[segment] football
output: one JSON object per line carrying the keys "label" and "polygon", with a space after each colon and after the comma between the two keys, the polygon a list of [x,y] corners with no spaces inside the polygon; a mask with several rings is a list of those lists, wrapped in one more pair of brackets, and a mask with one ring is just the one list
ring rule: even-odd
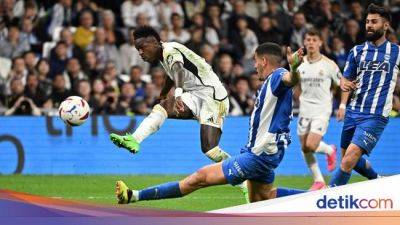
{"label": "football", "polygon": [[86,121],[89,116],[90,112],[90,108],[88,103],[82,98],[78,96],[71,96],[67,98],[60,104],[59,111],[59,115],[62,120],[68,125],[73,126],[78,126],[82,124]]}

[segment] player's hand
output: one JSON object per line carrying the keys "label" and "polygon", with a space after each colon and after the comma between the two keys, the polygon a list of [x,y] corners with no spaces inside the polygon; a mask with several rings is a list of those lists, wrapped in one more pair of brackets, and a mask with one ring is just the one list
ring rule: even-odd
{"label": "player's hand", "polygon": [[343,108],[339,108],[337,111],[336,117],[337,121],[343,121],[345,116],[345,109]]}
{"label": "player's hand", "polygon": [[181,97],[176,97],[174,107],[174,111],[178,114],[182,113],[183,111],[184,113],[184,105],[183,101]]}
{"label": "player's hand", "polygon": [[304,52],[303,48],[299,48],[295,53],[292,53],[292,51],[290,47],[287,47],[287,60],[290,66],[290,69],[295,71],[300,65],[303,61]]}
{"label": "player's hand", "polygon": [[342,77],[342,79],[340,81],[340,87],[342,91],[347,92],[354,90],[357,88],[357,84],[356,81],[351,81],[346,79]]}

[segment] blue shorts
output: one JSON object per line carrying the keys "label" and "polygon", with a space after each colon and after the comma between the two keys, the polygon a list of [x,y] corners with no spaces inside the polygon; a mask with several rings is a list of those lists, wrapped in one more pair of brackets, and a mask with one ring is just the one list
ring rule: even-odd
{"label": "blue shorts", "polygon": [[290,143],[290,139],[286,141],[286,145],[282,142],[278,142],[277,145],[278,151],[274,154],[267,154],[264,152],[259,155],[254,154],[250,149],[246,148],[242,149],[240,154],[229,158],[222,162],[222,166],[223,172],[226,179],[229,184],[234,185],[240,184],[246,180],[256,181],[257,182],[267,184],[272,184],[274,180],[275,176],[274,169],[277,168],[284,156],[285,148]]}
{"label": "blue shorts", "polygon": [[363,149],[365,154],[369,155],[377,143],[384,129],[388,122],[388,118],[381,116],[377,115],[365,114],[354,112],[350,110],[346,110],[346,114],[345,116],[344,123],[341,135],[341,148],[346,149],[352,143]]}

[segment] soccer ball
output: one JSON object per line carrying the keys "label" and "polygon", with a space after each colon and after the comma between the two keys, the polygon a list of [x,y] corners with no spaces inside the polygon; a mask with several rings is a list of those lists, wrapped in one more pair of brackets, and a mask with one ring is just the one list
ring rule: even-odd
{"label": "soccer ball", "polygon": [[59,115],[62,120],[67,124],[71,126],[78,126],[84,123],[89,116],[90,112],[90,109],[88,103],[82,98],[78,96],[70,96],[61,103],[59,109]]}

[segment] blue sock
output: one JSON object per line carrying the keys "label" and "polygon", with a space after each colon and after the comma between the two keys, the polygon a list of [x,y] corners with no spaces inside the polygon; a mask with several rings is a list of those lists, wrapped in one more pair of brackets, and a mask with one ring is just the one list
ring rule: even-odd
{"label": "blue sock", "polygon": [[171,182],[147,188],[139,191],[139,199],[140,201],[145,200],[153,200],[171,198],[176,198],[181,197],[183,196],[180,190],[179,183],[180,182],[174,181],[176,182]]}
{"label": "blue sock", "polygon": [[308,191],[296,189],[284,188],[277,188],[276,196],[277,198],[291,195],[303,193]]}
{"label": "blue sock", "polygon": [[369,180],[374,179],[376,179],[378,175],[371,166],[367,167],[367,160],[362,157],[361,156],[357,163],[355,167],[354,166],[354,170],[360,174],[361,175],[369,179]]}
{"label": "blue sock", "polygon": [[329,186],[332,187],[339,186],[347,184],[351,176],[351,173],[346,173],[348,172],[343,171],[339,168],[334,174],[330,181]]}

